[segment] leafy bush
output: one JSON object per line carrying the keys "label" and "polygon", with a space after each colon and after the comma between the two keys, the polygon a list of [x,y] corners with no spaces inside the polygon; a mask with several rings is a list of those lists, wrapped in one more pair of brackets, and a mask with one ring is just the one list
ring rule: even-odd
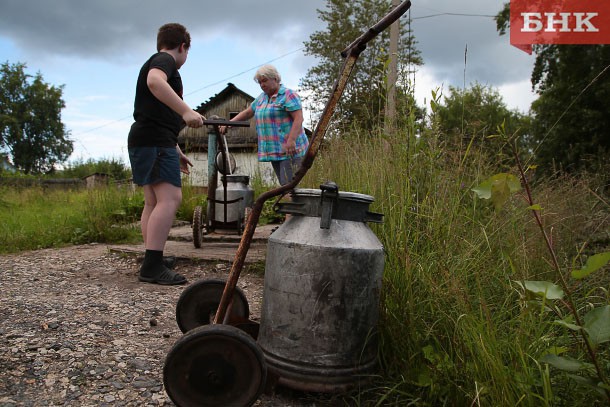
{"label": "leafy bush", "polygon": [[84,178],[92,174],[99,173],[108,175],[114,180],[119,181],[131,179],[131,168],[119,158],[111,158],[107,159],[96,160],[90,159],[86,161],[78,160],[71,162],[65,165],[63,170],[54,172],[52,175],[54,177],[69,178]]}

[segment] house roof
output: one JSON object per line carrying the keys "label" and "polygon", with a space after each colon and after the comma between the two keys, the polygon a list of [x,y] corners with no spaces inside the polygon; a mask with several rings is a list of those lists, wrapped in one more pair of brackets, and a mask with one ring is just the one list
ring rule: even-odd
{"label": "house roof", "polygon": [[199,105],[195,110],[201,113],[209,110],[214,106],[221,104],[225,100],[231,96],[237,94],[241,96],[250,102],[254,100],[254,97],[241,90],[231,83],[227,83],[227,87],[217,94],[213,96],[207,101]]}
{"label": "house roof", "polygon": [[[233,111],[249,105],[255,98],[238,88],[233,84],[229,82],[226,87],[220,92],[212,97],[207,101],[198,106],[195,110],[206,116],[215,115],[226,117]],[[179,145],[189,151],[200,150],[207,150],[208,134],[212,129],[206,126],[199,128],[192,128],[186,127],[182,129],[179,135],[178,140]],[[257,145],[257,137],[255,129],[251,128],[232,128],[226,135],[226,141],[230,149],[255,149]]]}

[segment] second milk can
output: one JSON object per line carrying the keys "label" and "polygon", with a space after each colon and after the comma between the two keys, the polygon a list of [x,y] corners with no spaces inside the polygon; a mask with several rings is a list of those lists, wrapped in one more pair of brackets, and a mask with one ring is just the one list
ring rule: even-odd
{"label": "second milk can", "polygon": [[[245,175],[225,175],[223,181],[226,179],[226,192],[222,183],[219,184],[215,192],[215,197],[216,201],[215,208],[215,214],[214,218],[218,222],[230,223],[239,221],[240,222],[244,219],[245,209],[252,206],[254,195],[254,190],[249,185],[249,176]],[[225,204],[227,213],[225,217]]]}
{"label": "second milk can", "polygon": [[326,183],[319,189],[294,189],[291,202],[278,203],[278,211],[292,215],[269,237],[266,262],[263,301],[258,342],[265,356],[269,370],[278,377],[279,383],[297,390],[331,392],[345,390],[375,371],[377,364],[377,331],[379,299],[384,265],[383,246],[366,222],[382,222],[382,215],[367,211],[374,197],[358,193],[340,192],[335,183]]}

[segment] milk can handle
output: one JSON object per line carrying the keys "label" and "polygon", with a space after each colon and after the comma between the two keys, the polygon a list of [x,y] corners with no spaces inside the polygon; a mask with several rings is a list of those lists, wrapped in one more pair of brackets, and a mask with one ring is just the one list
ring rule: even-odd
{"label": "milk can handle", "polygon": [[333,209],[339,195],[339,189],[336,183],[330,181],[320,185],[321,193],[321,212],[320,229],[329,229],[331,224]]}
{"label": "milk can handle", "polygon": [[365,214],[363,221],[366,222],[379,223],[383,223],[383,215],[384,214],[367,211]]}

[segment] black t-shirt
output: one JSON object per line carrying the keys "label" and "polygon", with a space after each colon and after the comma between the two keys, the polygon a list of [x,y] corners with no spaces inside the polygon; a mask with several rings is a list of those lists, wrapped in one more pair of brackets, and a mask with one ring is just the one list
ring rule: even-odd
{"label": "black t-shirt", "polygon": [[128,138],[128,147],[175,147],[178,135],[183,123],[182,117],[156,98],[151,92],[147,84],[147,79],[150,69],[155,68],[161,69],[167,76],[169,85],[182,99],[183,85],[174,59],[169,53],[159,52],[152,56],[141,68],[137,82],[133,116],[135,121],[131,127]]}

